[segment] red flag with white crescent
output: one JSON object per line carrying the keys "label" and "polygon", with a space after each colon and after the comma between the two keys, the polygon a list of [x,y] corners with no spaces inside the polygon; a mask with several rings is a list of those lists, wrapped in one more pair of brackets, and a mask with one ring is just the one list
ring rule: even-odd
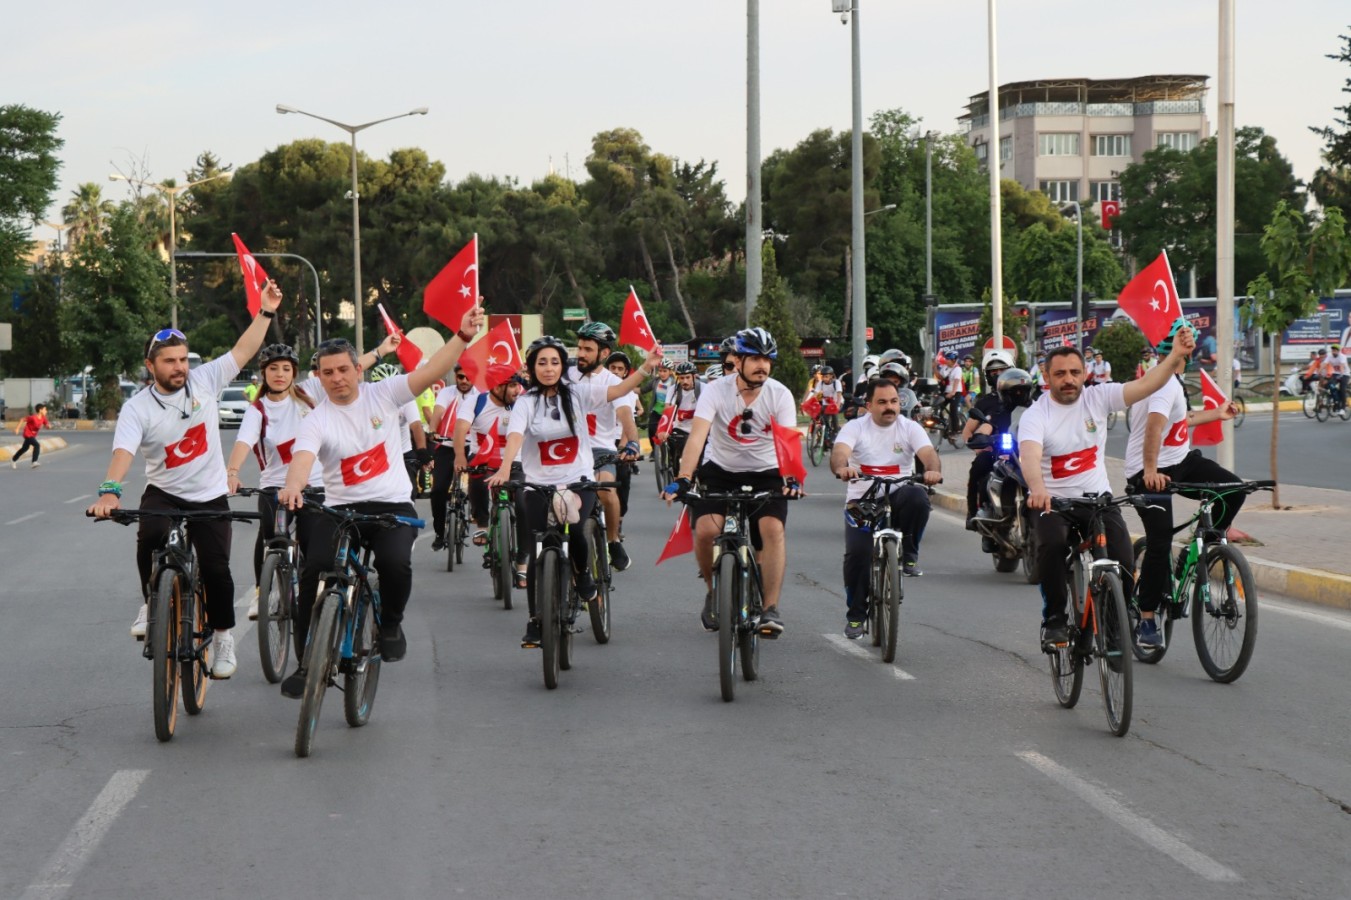
{"label": "red flag with white crescent", "polygon": [[396,349],[396,354],[406,373],[414,371],[422,358],[422,351],[410,341],[407,340],[401,328],[395,324],[384,308],[382,304],[376,304],[381,316],[388,334],[398,334],[401,340]]}
{"label": "red flag with white crescent", "polygon": [[247,302],[247,307],[251,316],[256,317],[261,310],[261,292],[268,280],[268,276],[256,259],[249,251],[237,234],[231,234],[237,253],[246,290]]}
{"label": "red flag with white crescent", "polygon": [[486,392],[508,381],[518,373],[523,364],[515,332],[508,321],[502,321],[487,333],[485,337],[477,341],[461,354],[459,364],[466,375],[480,391]]}
{"label": "red flag with white crescent", "polygon": [[1121,291],[1118,298],[1118,305],[1140,329],[1151,347],[1156,346],[1167,337],[1175,321],[1182,316],[1178,294],[1167,256],[1165,251],[1153,262],[1140,271]]}
{"label": "red flag with white crescent", "polygon": [[489,466],[498,468],[502,465],[505,441],[496,427],[488,432],[474,432],[478,439],[477,452],[469,460],[469,466]]}
{"label": "red flag with white crescent", "polygon": [[576,461],[579,449],[579,438],[573,434],[559,439],[538,442],[541,466],[554,466],[570,464]]}
{"label": "red flag with white crescent", "polygon": [[[1224,408],[1229,404],[1230,400],[1206,371],[1202,369],[1200,374],[1204,409],[1207,410]],[[1191,437],[1193,446],[1212,446],[1221,443],[1223,439],[1223,421],[1217,420],[1192,428]]]}
{"label": "red flag with white crescent", "polygon": [[656,338],[635,291],[631,286],[624,308],[619,335],[619,343],[636,346],[645,350],[659,349],[660,343]]}
{"label": "red flag with white crescent", "polygon": [[188,429],[179,441],[166,445],[165,450],[165,468],[170,469],[186,464],[206,454],[208,450],[208,441],[205,423],[200,423]]}
{"label": "red flag with white crescent", "polygon": [[455,332],[459,332],[464,314],[473,308],[479,296],[479,274],[478,235],[474,234],[472,238],[433,279],[424,290],[424,312]]}
{"label": "red flag with white crescent", "polygon": [[655,432],[655,441],[659,444],[667,440],[673,428],[677,411],[674,406],[668,405],[664,410],[659,418]]}
{"label": "red flag with white crescent", "polygon": [[383,441],[368,450],[341,460],[340,467],[343,484],[349,486],[371,480],[389,470],[389,464]]}
{"label": "red flag with white crescent", "polygon": [[447,438],[452,437],[458,413],[459,397],[451,401],[437,426],[435,430],[437,434]]}
{"label": "red flag with white crescent", "polygon": [[1102,227],[1106,230],[1112,230],[1116,219],[1121,214],[1121,206],[1120,201],[1114,200],[1105,200],[1100,202],[1100,216]]}
{"label": "red flag with white crescent", "polygon": [[682,508],[671,533],[655,564],[659,565],[665,560],[688,553],[693,552],[693,535],[688,520],[688,506]]}

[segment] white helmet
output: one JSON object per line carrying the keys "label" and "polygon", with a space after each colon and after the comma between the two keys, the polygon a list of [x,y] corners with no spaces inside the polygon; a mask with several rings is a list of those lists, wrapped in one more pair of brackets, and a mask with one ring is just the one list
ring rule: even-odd
{"label": "white helmet", "polygon": [[1001,364],[1006,368],[1012,368],[1014,364],[1014,360],[1013,353],[1006,349],[991,348],[984,351],[982,359],[982,371],[986,370],[993,364],[997,363]]}
{"label": "white helmet", "polygon": [[880,362],[879,355],[871,354],[864,357],[862,364],[862,369],[865,374],[878,368]]}

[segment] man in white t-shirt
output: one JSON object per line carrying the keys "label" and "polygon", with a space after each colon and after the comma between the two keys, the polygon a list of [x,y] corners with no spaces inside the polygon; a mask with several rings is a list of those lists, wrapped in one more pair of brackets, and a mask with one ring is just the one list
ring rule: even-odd
{"label": "man in white t-shirt", "polygon": [[[493,472],[501,468],[512,407],[522,388],[522,380],[516,375],[484,392],[476,392],[473,399],[459,404],[453,433],[456,477],[471,466],[489,466]],[[488,473],[470,476],[467,491],[470,513],[476,527],[472,542],[477,546],[485,546],[489,521],[489,496],[485,481]],[[529,543],[520,541],[518,532],[518,547],[523,559]],[[520,467],[514,464],[513,472]]]}
{"label": "man in white t-shirt", "polygon": [[[1021,468],[1028,485],[1028,508],[1046,513],[1034,518],[1043,603],[1042,641],[1044,649],[1067,641],[1066,610],[1067,595],[1065,562],[1071,526],[1085,528],[1091,520],[1087,511],[1051,512],[1051,497],[1074,498],[1111,492],[1106,466],[1107,416],[1163,388],[1172,374],[1183,371],[1194,346],[1190,330],[1184,326],[1176,335],[1170,355],[1140,380],[1084,387],[1087,374],[1084,358],[1074,347],[1058,347],[1048,352],[1044,368],[1050,388],[1025,411],[1019,422],[1019,447]],[[1134,561],[1129,533],[1119,509],[1111,508],[1104,514],[1109,555],[1121,565],[1126,594],[1132,590]]]}
{"label": "man in white t-shirt", "polygon": [[[458,333],[414,372],[384,379],[378,383],[364,383],[354,347],[345,340],[327,341],[319,349],[320,376],[327,398],[304,421],[293,445],[292,462],[277,502],[291,509],[303,508],[302,490],[316,461],[321,465],[327,505],[369,514],[392,514],[412,518],[417,515],[410,500],[411,484],[405,467],[401,465],[402,441],[398,425],[400,409],[449,371],[483,323],[483,310],[477,306],[465,314]],[[407,643],[401,626],[412,585],[411,553],[417,529],[403,524],[396,527],[361,526],[362,542],[374,550],[374,567],[379,574],[381,601],[379,648],[383,661],[394,662],[405,656]],[[295,626],[302,636],[306,635],[321,573],[332,565],[336,523],[325,515],[314,523],[301,574]],[[297,672],[282,681],[282,695],[295,698],[304,691],[303,658]]]}
{"label": "man in white t-shirt", "polygon": [[[707,383],[699,397],[686,446],[679,462],[677,481],[663,493],[668,500],[688,488],[696,475],[705,490],[722,493],[748,485],[757,491],[782,490],[785,498],[767,501],[751,514],[751,538],[760,563],[764,607],[759,628],[766,637],[776,637],[784,630],[779,605],[786,560],[784,529],[787,513],[787,495],[799,493],[800,487],[781,473],[774,445],[772,422],[786,428],[797,428],[795,396],[785,386],[769,376],[777,353],[777,342],[764,328],[748,328],[736,334],[735,374]],[[694,523],[695,555],[708,590],[700,620],[707,631],[718,629],[711,589],[714,538],[722,531],[726,504],[702,500],[689,507]],[[707,458],[700,464],[707,443]]]}
{"label": "man in white t-shirt", "polygon": [[[830,466],[835,476],[848,482],[845,507],[845,552],[843,565],[847,611],[845,636],[855,640],[863,636],[868,618],[873,533],[859,521],[855,504],[871,486],[866,480],[852,481],[865,475],[903,477],[912,475],[917,456],[924,465],[925,484],[937,484],[942,480],[940,459],[922,426],[901,413],[900,392],[890,380],[879,378],[869,383],[865,397],[867,413],[843,425],[831,451]],[[918,551],[932,508],[927,491],[918,485],[890,486],[886,492],[891,508],[890,527],[902,533],[902,575],[919,576]]]}
{"label": "man in white t-shirt", "polygon": [[1101,350],[1095,350],[1093,362],[1091,364],[1092,384],[1104,384],[1109,383],[1113,380],[1111,364],[1105,359]]}
{"label": "man in white t-shirt", "polygon": [[[123,480],[138,450],[144,458],[147,485],[138,505],[141,509],[228,511],[228,480],[220,442],[217,398],[226,385],[260,350],[282,295],[275,282],[269,281],[262,292],[261,311],[230,352],[193,370],[189,367],[187,338],[173,328],[158,331],[147,344],[144,364],[154,382],[123,404],[114,435],[112,459],[90,514],[102,517],[119,508]],[[214,632],[211,654],[211,673],[214,678],[229,678],[237,668],[231,631],[234,625],[234,584],[230,568],[231,524],[228,519],[193,522],[188,527],[205,593],[208,623]],[[150,517],[140,520],[137,544],[137,559],[143,603],[130,633],[139,640],[145,637],[153,556],[167,538],[172,523],[166,518]]]}
{"label": "man in white t-shirt", "polygon": [[1348,365],[1348,359],[1341,351],[1341,346],[1333,345],[1323,365],[1323,374],[1327,378],[1333,412],[1338,412],[1345,403],[1345,389],[1351,369]]}
{"label": "man in white t-shirt", "polygon": [[439,551],[446,549],[445,522],[449,492],[464,462],[463,458],[457,459],[454,441],[454,433],[459,412],[463,407],[474,405],[480,393],[457,364],[454,374],[454,381],[437,393],[431,423],[436,436],[432,485],[430,500],[432,510],[434,537],[431,550]]}

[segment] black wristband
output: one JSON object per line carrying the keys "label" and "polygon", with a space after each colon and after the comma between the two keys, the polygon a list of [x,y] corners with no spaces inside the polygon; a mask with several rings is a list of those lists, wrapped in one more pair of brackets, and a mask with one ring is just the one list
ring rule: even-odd
{"label": "black wristband", "polygon": [[260,315],[269,319],[275,319],[275,311],[263,309],[264,310],[260,310]]}

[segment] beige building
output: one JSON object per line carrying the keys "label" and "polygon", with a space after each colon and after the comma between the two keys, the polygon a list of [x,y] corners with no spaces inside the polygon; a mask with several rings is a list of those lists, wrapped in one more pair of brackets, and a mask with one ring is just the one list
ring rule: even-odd
{"label": "beige building", "polygon": [[[1119,174],[1128,164],[1141,161],[1145,152],[1162,145],[1189,151],[1210,134],[1204,109],[1207,75],[1154,75],[1134,78],[1101,80],[1081,79],[1042,80],[1008,83],[999,88],[999,147],[1002,177],[1014,179],[1030,190],[1040,190],[1054,202],[1079,201],[1087,206],[1102,200],[1119,200]],[[988,91],[971,97],[965,114],[957,120],[983,166],[989,158],[991,136]]]}

